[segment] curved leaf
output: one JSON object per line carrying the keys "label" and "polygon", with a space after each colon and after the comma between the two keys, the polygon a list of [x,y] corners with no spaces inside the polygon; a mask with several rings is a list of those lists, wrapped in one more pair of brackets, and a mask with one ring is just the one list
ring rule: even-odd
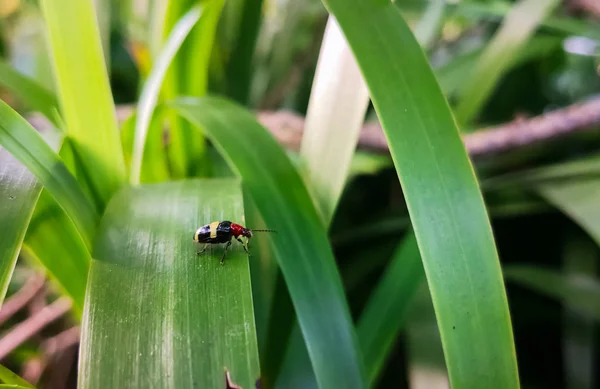
{"label": "curved leaf", "polygon": [[76,180],[60,158],[28,122],[5,103],[0,100],[0,144],[33,173],[41,183],[56,200],[74,223],[89,249],[96,227],[98,216],[90,200],[85,194]]}
{"label": "curved leaf", "polygon": [[356,340],[340,278],[326,232],[301,178],[282,148],[265,128],[258,124],[252,114],[235,104],[219,98],[189,98],[179,100],[173,105],[181,114],[204,131],[212,140],[234,170],[242,177],[244,186],[252,197],[266,225],[279,233],[271,239],[274,252],[286,282],[311,359],[320,388],[362,388],[366,386]]}
{"label": "curved leaf", "polygon": [[14,158],[8,151],[0,148],[0,228],[2,232],[0,236],[0,306],[1,306],[7,291],[23,240],[41,190],[41,186],[31,172]]}
{"label": "curved leaf", "polygon": [[248,259],[240,245],[235,240],[223,265],[218,264],[224,248],[217,244],[198,257],[192,237],[198,227],[216,220],[229,220],[243,224],[244,217],[241,187],[236,179],[196,180],[144,185],[136,188],[125,188],[115,195],[102,219],[91,265],[82,330],[82,344],[80,361],[79,388],[159,387],[164,388],[224,388],[226,369],[234,382],[244,388],[254,388],[259,375],[259,369]]}
{"label": "curved leaf", "polygon": [[4,366],[0,364],[0,381],[8,385],[0,385],[0,388],[4,387],[25,388],[34,388],[34,386],[29,383],[19,376]]}
{"label": "curved leaf", "polygon": [[73,145],[86,174],[90,178],[92,197],[98,209],[103,210],[110,198],[125,181],[125,167],[120,142],[116,115],[106,67],[101,45],[95,10],[92,0],[81,1],[61,0],[41,0],[40,5],[43,12],[53,59],[54,70],[63,117],[66,124],[66,132],[73,141]]}
{"label": "curved leaf", "polygon": [[519,379],[509,310],[501,271],[490,224],[476,178],[453,118],[426,58],[396,6],[390,2],[375,0],[324,0],[325,5],[338,21],[356,58],[369,88],[371,99],[384,130],[402,187],[419,247],[434,305],[442,339],[452,388],[519,388]]}
{"label": "curved leaf", "polygon": [[175,56],[181,45],[193,27],[198,21],[202,13],[202,7],[198,5],[190,9],[173,28],[165,45],[156,60],[142,91],[138,102],[137,115],[135,123],[135,133],[131,165],[130,182],[137,185],[140,181],[142,168],[142,164],[147,135],[163,81],[171,62]]}
{"label": "curved leaf", "polygon": [[5,62],[0,59],[0,84],[4,85],[8,88],[23,101],[31,107],[44,115],[56,128],[61,129],[62,125],[58,101],[52,92],[28,77],[22,74]]}

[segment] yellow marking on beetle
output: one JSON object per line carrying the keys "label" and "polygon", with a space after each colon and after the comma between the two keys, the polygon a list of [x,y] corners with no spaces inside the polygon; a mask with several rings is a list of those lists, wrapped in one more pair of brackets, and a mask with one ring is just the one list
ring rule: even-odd
{"label": "yellow marking on beetle", "polygon": [[217,221],[210,224],[210,238],[214,238],[213,239],[217,237],[217,228],[220,222]]}

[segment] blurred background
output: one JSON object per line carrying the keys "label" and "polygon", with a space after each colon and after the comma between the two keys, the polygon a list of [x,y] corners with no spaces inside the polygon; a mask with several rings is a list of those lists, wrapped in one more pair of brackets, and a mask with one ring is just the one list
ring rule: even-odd
{"label": "blurred background", "polygon": [[[499,50],[500,55],[486,66],[502,66],[491,92],[461,130],[484,192],[506,278],[522,384],[524,388],[600,388],[600,340],[596,330],[600,314],[600,284],[598,280],[600,228],[600,0],[560,0],[541,18],[533,0],[528,8],[514,9],[515,3],[503,0],[475,1],[399,0],[395,3],[413,29],[425,28],[431,33],[420,40],[444,92],[454,109],[463,85],[472,78],[483,54]],[[210,93],[228,96],[258,113],[260,119],[294,155],[297,150],[328,14],[319,0],[230,0],[224,5],[210,62],[208,86]],[[401,187],[378,126],[376,115],[370,105],[352,170],[330,230],[337,260],[342,272],[353,314],[358,315],[409,224]],[[47,307],[45,296],[57,292],[37,276],[33,261],[20,261],[0,314],[2,339],[15,339],[25,322],[33,327],[21,341],[0,343],[11,347],[0,351],[1,363],[46,388],[75,388],[78,330],[59,312],[41,321],[39,312]],[[150,69],[154,29],[153,15],[160,13],[160,0],[95,0],[114,99],[122,122],[129,117]],[[377,387],[448,388],[443,357],[429,295],[424,285],[382,374]],[[0,54],[1,60],[50,89],[55,91],[41,13],[35,0],[0,0]],[[44,123],[16,96],[0,85],[0,98],[43,127]],[[311,387],[301,371],[284,374],[290,381],[281,387]],[[519,39],[522,44],[508,63],[501,63],[502,51]],[[527,40],[520,36],[534,18],[539,20]],[[183,45],[181,55],[194,56],[194,49]],[[512,26],[500,34],[503,23]]]}

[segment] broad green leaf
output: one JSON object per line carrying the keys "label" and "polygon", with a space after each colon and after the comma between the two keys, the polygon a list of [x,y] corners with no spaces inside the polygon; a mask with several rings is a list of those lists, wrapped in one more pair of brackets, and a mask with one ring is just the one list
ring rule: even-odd
{"label": "broad green leaf", "polygon": [[71,297],[74,303],[73,309],[80,318],[83,311],[88,270],[91,260],[91,255],[74,225],[63,210],[46,190],[43,190],[39,199],[32,219],[27,229],[24,243],[32,255],[43,265],[51,277],[58,283],[63,292]]}
{"label": "broad green leaf", "polygon": [[317,207],[325,225],[328,226],[333,215],[345,184],[369,101],[368,90],[353,56],[334,18],[329,17],[313,82],[301,144],[300,155],[305,163],[304,171],[310,190],[314,194]]}
{"label": "broad green leaf", "polygon": [[452,388],[518,388],[519,381],[511,322],[503,279],[488,216],[477,181],[454,120],[430,67],[417,42],[393,3],[368,0],[325,0],[325,5],[338,21],[356,58],[369,88],[371,98],[385,133],[401,184],[421,254],[439,325]]}
{"label": "broad green leaf", "polygon": [[414,233],[410,232],[403,240],[394,254],[390,264],[369,298],[366,306],[361,315],[357,325],[357,332],[365,362],[370,384],[374,385],[398,334],[404,323],[413,299],[421,285],[426,280]]}
{"label": "broad green leaf", "polygon": [[487,45],[469,77],[465,78],[463,84],[458,92],[459,102],[455,110],[456,118],[459,123],[468,123],[473,119],[484,105],[502,76],[523,48],[540,23],[560,1],[556,0],[520,0],[505,17],[501,26],[492,39]]}
{"label": "broad green leaf", "polygon": [[202,13],[202,7],[196,6],[190,9],[180,20],[174,27],[164,47],[160,52],[154,63],[153,67],[144,85],[138,102],[137,111],[137,117],[135,123],[135,133],[131,164],[131,171],[129,177],[130,183],[137,184],[140,182],[143,159],[147,136],[162,84],[167,71],[175,55],[192,28],[198,21]]}
{"label": "broad green leaf", "polygon": [[286,282],[311,359],[320,388],[364,388],[365,383],[356,340],[341,282],[325,230],[300,176],[281,147],[267,130],[258,124],[251,113],[228,101],[217,98],[185,98],[175,103],[175,108],[185,117],[205,132],[243,181],[244,187],[252,197],[268,228],[279,231],[271,239],[273,250]]}
{"label": "broad green leaf", "polygon": [[7,385],[0,385],[0,388],[4,387],[9,388],[34,388],[34,386],[29,383],[19,376],[4,366],[0,364],[0,381]]}
{"label": "broad green leaf", "polygon": [[233,242],[223,265],[218,264],[223,252],[223,245],[215,245],[199,256],[192,238],[197,228],[216,220],[227,220],[244,223],[243,202],[240,183],[235,179],[193,180],[148,185],[120,190],[111,201],[101,221],[90,270],[83,324],[78,388],[158,387],[163,388],[225,388],[226,369],[231,375],[232,381],[244,388],[254,388],[260,373],[252,301],[248,258],[238,242]]}
{"label": "broad green leaf", "polygon": [[0,231],[0,287],[0,307],[4,299],[27,228],[42,188],[32,173],[20,163],[7,151],[0,148]]}
{"label": "broad green leaf", "polygon": [[508,281],[517,283],[532,289],[538,292],[561,301],[569,306],[574,311],[600,322],[600,280],[588,275],[571,275],[562,273],[556,270],[540,266],[524,265],[511,265],[504,267],[504,274]]}
{"label": "broad green leaf", "polygon": [[61,159],[28,122],[2,101],[0,103],[0,145],[8,151],[34,175],[66,212],[77,228],[89,250],[96,227],[98,216],[93,205],[82,189],[77,181],[69,171]]}
{"label": "broad green leaf", "polygon": [[40,112],[55,126],[60,130],[62,126],[59,110],[59,105],[57,100],[53,93],[33,80],[22,74],[8,64],[4,61],[0,60],[0,83],[9,89],[31,108]]}
{"label": "broad green leaf", "polygon": [[59,97],[67,132],[73,143],[80,162],[90,180],[92,195],[98,209],[102,211],[111,197],[125,181],[125,169],[114,106],[102,49],[94,7],[92,0],[73,1],[67,0],[43,0],[39,3],[43,11],[52,54],[54,71],[59,92]]}
{"label": "broad green leaf", "polygon": [[31,386],[26,386],[11,384],[0,384],[0,389],[26,389],[35,388]]}

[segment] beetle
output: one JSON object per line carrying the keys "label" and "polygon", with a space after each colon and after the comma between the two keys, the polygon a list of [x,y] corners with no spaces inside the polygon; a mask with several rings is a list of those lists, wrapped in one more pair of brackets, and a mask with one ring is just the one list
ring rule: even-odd
{"label": "beetle", "polygon": [[[205,244],[202,250],[196,253],[199,255],[203,253],[210,244],[219,244],[226,243],[223,255],[220,262],[222,265],[224,262],[225,256],[229,247],[232,243],[233,238],[240,242],[248,255],[250,255],[247,248],[248,241],[252,236],[253,232],[276,232],[275,230],[265,229],[249,229],[238,224],[228,221],[216,221],[203,226],[197,229],[193,236],[194,242]],[[241,237],[246,237],[246,244],[242,241]]]}

